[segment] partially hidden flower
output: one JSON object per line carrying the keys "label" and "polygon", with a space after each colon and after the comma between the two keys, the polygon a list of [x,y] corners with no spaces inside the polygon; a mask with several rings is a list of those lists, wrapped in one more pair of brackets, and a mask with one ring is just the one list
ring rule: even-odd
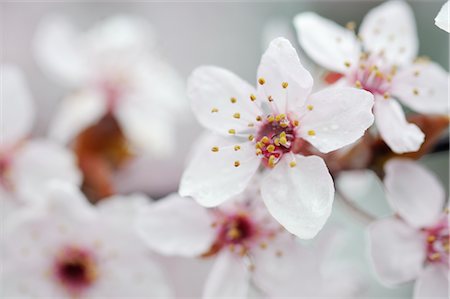
{"label": "partially hidden flower", "polygon": [[54,181],[45,188],[43,201],[36,205],[30,205],[16,213],[15,217],[6,223],[2,240],[2,292],[5,297],[36,298],[48,297],[61,298],[106,298],[110,297],[133,298],[168,298],[172,293],[157,263],[153,261],[152,255],[136,235],[130,232],[129,227],[120,225],[116,220],[116,215],[98,211],[92,206],[75,186],[59,181]]}
{"label": "partially hidden flower", "polygon": [[331,213],[334,191],[333,181],[323,160],[316,156],[305,157],[300,153],[308,142],[320,151],[326,153],[340,148],[357,140],[373,122],[372,108],[373,96],[364,90],[348,87],[329,88],[310,95],[313,80],[308,71],[304,69],[293,46],[284,37],[273,40],[263,56],[258,71],[257,90],[227,70],[210,66],[200,67],[193,72],[188,83],[188,93],[194,113],[201,124],[218,135],[200,141],[182,178],[179,193],[184,196],[191,196],[204,206],[217,206],[233,196],[243,192],[258,169],[262,167],[264,174],[261,184],[262,197],[270,213],[290,232],[302,238],[313,238],[322,227]]}
{"label": "partially hidden flower", "polygon": [[297,29],[299,42],[308,55],[320,65],[333,72],[340,74],[341,79],[335,83],[339,85],[355,86],[371,92],[375,97],[374,114],[377,128],[383,139],[394,152],[398,153],[413,152],[419,149],[424,140],[424,133],[415,125],[407,122],[403,111],[397,99],[410,108],[420,113],[439,114],[448,115],[448,73],[436,63],[423,59],[415,60],[418,50],[418,40],[413,12],[405,1],[393,0],[385,3],[371,10],[364,19],[360,27],[358,36],[354,32],[355,23],[350,23],[344,28],[331,21],[310,12],[302,13],[296,16],[294,23]]}
{"label": "partially hidden flower", "polygon": [[444,210],[446,198],[444,189],[435,176],[417,163],[406,159],[393,159],[386,164],[385,169],[386,175],[384,181],[388,202],[397,215],[392,217],[379,220],[371,224],[368,231],[370,254],[374,269],[381,282],[388,286],[393,286],[410,281],[416,280],[414,290],[414,298],[428,298],[433,297],[448,298],[449,272],[449,252],[450,248],[449,235],[448,211]]}
{"label": "partially hidden flower", "polygon": [[9,64],[5,64],[1,66],[2,79],[2,92],[1,96],[2,106],[2,122],[0,138],[0,192],[2,200],[8,201],[8,205],[13,201],[20,202],[30,198],[37,198],[42,189],[42,185],[51,180],[57,178],[76,184],[81,184],[81,174],[77,167],[74,155],[69,151],[57,143],[43,139],[30,139],[35,118],[34,103],[23,74],[17,67]]}
{"label": "partially hidden flower", "polygon": [[442,7],[439,12],[435,19],[435,25],[444,30],[448,32],[450,32],[450,28],[449,11],[450,7],[449,6],[449,1],[447,1]]}
{"label": "partially hidden flower", "polygon": [[324,296],[341,296],[346,298],[357,294],[359,282],[353,272],[341,267],[341,273],[347,274],[339,277],[323,267],[328,252],[335,249],[334,242],[337,235],[329,234],[322,240],[316,239],[320,246],[305,246],[300,244],[296,238],[281,227],[269,214],[260,200],[255,200],[257,195],[249,191],[233,199],[233,201],[216,208],[206,208],[199,205],[192,199],[173,194],[143,209],[137,219],[137,230],[151,249],[163,255],[193,257],[206,260],[215,259],[203,289],[203,298],[248,298],[251,293],[266,298]]}

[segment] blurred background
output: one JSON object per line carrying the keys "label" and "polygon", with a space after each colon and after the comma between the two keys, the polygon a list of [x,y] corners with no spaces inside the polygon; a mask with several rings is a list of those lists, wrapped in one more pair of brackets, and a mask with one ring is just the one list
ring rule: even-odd
{"label": "blurred background", "polygon": [[[157,37],[157,45],[166,60],[186,79],[195,67],[206,64],[218,65],[232,71],[251,83],[255,82],[256,71],[260,57],[266,46],[268,39],[282,31],[298,48],[291,22],[296,14],[303,11],[313,11],[342,25],[354,20],[358,25],[368,10],[383,1],[269,1],[191,2],[185,1],[163,2],[110,2],[76,2],[55,1],[49,2],[30,1],[0,3],[1,62],[15,63],[24,71],[37,106],[37,117],[33,136],[44,136],[58,103],[69,90],[44,74],[34,60],[32,46],[35,29],[46,16],[55,13],[65,15],[81,30],[86,30],[100,20],[116,14],[128,14],[143,17],[152,25]],[[129,183],[122,187],[123,191],[139,189],[156,198],[176,190],[186,156],[194,139],[202,131],[192,118],[189,122],[188,129],[180,130],[177,156],[167,161],[160,161],[150,164],[141,164],[121,178]],[[341,225],[351,233],[343,250],[338,255],[353,258],[354,264],[370,282],[366,293],[367,297],[398,297],[411,298],[412,284],[392,290],[383,288],[373,277],[365,255],[364,226],[356,219],[350,218],[344,208],[336,204],[332,221]],[[429,57],[448,70],[449,60],[449,34],[434,26],[434,18],[445,1],[410,1],[415,14],[420,42],[419,54]],[[448,151],[425,157],[422,161],[436,172],[448,191]],[[385,201],[379,198],[382,191],[379,186],[370,185],[364,197],[357,199],[363,204],[367,204],[381,215],[390,214]],[[186,124],[178,125],[186,129]]]}

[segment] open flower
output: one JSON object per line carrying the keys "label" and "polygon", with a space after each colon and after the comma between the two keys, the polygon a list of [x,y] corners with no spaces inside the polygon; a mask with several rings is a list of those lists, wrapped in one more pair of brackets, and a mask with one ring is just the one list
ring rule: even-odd
{"label": "open flower", "polygon": [[450,281],[448,275],[450,262],[449,257],[449,233],[448,214],[443,211],[445,200],[445,192],[435,176],[414,162],[402,159],[395,159],[388,162],[385,167],[386,175],[384,182],[389,204],[396,213],[396,217],[387,218],[374,222],[369,228],[370,254],[376,274],[385,285],[391,286],[410,281],[415,280],[414,298],[428,298],[433,297],[448,298],[448,285]]}
{"label": "open flower", "polygon": [[188,93],[194,113],[202,125],[220,135],[202,142],[183,175],[180,187],[180,195],[191,196],[204,206],[216,206],[233,196],[243,192],[261,164],[266,171],[261,183],[262,197],[270,213],[290,232],[302,238],[312,238],[322,227],[330,214],[334,195],[333,181],[323,160],[316,156],[305,157],[299,154],[307,141],[323,153],[338,149],[357,140],[373,122],[372,108],[373,96],[368,92],[354,88],[331,88],[309,95],[314,82],[308,71],[304,69],[292,45],[284,37],[273,40],[263,56],[258,71],[258,86],[257,90],[227,70],[210,66],[200,67],[193,72],[188,83]]}
{"label": "open flower", "polygon": [[435,19],[435,24],[440,28],[448,32],[450,32],[450,28],[449,11],[450,7],[449,6],[449,1],[447,1],[442,7]]}
{"label": "open flower", "polygon": [[19,213],[6,225],[2,242],[2,292],[6,297],[35,298],[108,298],[112,297],[131,298],[167,298],[171,293],[157,264],[153,261],[148,250],[135,234],[131,234],[129,228],[118,225],[113,215],[109,216],[98,212],[86,200],[77,188],[69,184],[55,181],[48,188],[40,205],[30,205]]}
{"label": "open flower", "polygon": [[331,21],[310,12],[299,14],[294,21],[298,34],[299,42],[310,57],[322,66],[333,72],[341,74],[343,78],[335,84],[342,85],[355,86],[366,90],[374,94],[375,98],[374,112],[376,125],[382,137],[392,150],[397,153],[412,152],[417,151],[424,140],[424,135],[416,125],[407,122],[397,99],[412,109],[421,113],[448,114],[448,73],[435,63],[421,59],[415,60],[418,49],[418,44],[414,16],[409,6],[403,1],[394,0],[383,4],[370,11],[364,19],[361,25],[358,36],[354,34],[354,24],[350,23],[347,29],[343,28]]}
{"label": "open flower", "polygon": [[115,16],[98,23],[91,29],[83,33],[79,32],[62,16],[49,16],[38,29],[34,43],[36,57],[43,69],[65,83],[80,90],[63,100],[52,125],[50,136],[65,142],[70,141],[83,130],[95,124],[109,113],[113,115],[129,141],[135,149],[157,155],[165,155],[173,148],[173,123],[176,118],[175,114],[182,111],[184,106],[183,85],[176,72],[160,58],[153,48],[154,41],[152,32],[146,20],[125,16]]}
{"label": "open flower", "polygon": [[10,65],[1,65],[2,80],[2,122],[0,138],[0,192],[2,200],[22,200],[38,197],[44,183],[56,178],[75,184],[81,184],[81,175],[76,166],[75,158],[71,152],[58,144],[47,140],[41,139],[29,140],[34,120],[34,105],[23,74],[17,67]]}
{"label": "open flower", "polygon": [[333,243],[335,235],[328,235],[318,247],[308,247],[300,245],[297,240],[272,219],[260,200],[254,200],[248,192],[217,208],[204,208],[191,199],[174,194],[153,204],[142,210],[137,222],[138,231],[151,249],[163,255],[193,257],[215,260],[203,290],[203,298],[246,298],[251,290],[269,298],[292,297],[325,296],[330,295],[348,297],[355,294],[356,289],[344,287],[343,279],[350,279],[356,287],[358,281],[347,270],[341,269],[349,276],[340,278],[327,271],[323,272],[322,263],[328,251],[334,249]]}

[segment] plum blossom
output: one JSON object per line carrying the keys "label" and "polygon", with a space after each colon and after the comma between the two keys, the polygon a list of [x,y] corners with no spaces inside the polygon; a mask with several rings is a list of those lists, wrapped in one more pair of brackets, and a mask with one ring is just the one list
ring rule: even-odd
{"label": "plum blossom", "polygon": [[316,156],[306,157],[300,154],[306,143],[310,143],[321,152],[326,153],[338,149],[359,139],[373,122],[372,108],[373,96],[364,90],[348,87],[331,88],[310,94],[313,83],[312,77],[302,65],[293,46],[283,37],[272,41],[262,58],[258,71],[258,85],[257,90],[227,70],[211,66],[200,67],[193,72],[188,83],[188,93],[194,113],[202,125],[218,135],[201,141],[182,177],[179,193],[183,196],[192,196],[201,204],[208,207],[217,206],[231,197],[243,192],[260,166],[265,170],[261,183],[262,197],[270,213],[290,232],[302,238],[312,238],[323,226],[330,214],[334,195],[333,181],[323,160]]}
{"label": "plum blossom", "polygon": [[392,150],[397,153],[413,152],[419,149],[424,140],[424,133],[414,124],[408,123],[400,105],[397,100],[419,113],[448,114],[448,73],[436,63],[423,59],[415,60],[418,50],[418,41],[413,13],[406,2],[394,0],[385,3],[373,9],[367,14],[362,23],[358,35],[354,33],[354,23],[349,23],[346,29],[331,21],[321,17],[311,12],[302,13],[296,16],[294,23],[297,29],[299,42],[308,55],[319,64],[329,70],[340,74],[342,78],[335,83],[339,85],[355,86],[371,92],[375,97],[374,113],[376,126],[383,139]]}
{"label": "plum blossom", "polygon": [[447,1],[442,7],[435,19],[435,24],[440,28],[448,32],[450,32],[450,28],[449,11],[450,7],[449,6],[449,1]]}
{"label": "plum blossom", "polygon": [[67,20],[61,16],[49,16],[38,28],[34,42],[36,60],[47,73],[74,89],[73,93],[63,99],[51,126],[50,136],[62,142],[69,142],[84,130],[94,125],[106,117],[111,117],[117,122],[133,151],[150,154],[161,157],[168,156],[175,146],[174,134],[176,117],[181,117],[184,110],[184,88],[180,78],[174,69],[164,62],[155,49],[156,42],[149,24],[145,20],[130,16],[118,15],[101,21],[85,32],[80,32]]}
{"label": "plum blossom", "polygon": [[74,155],[69,151],[58,144],[44,139],[30,139],[35,113],[32,97],[26,85],[25,78],[21,71],[15,66],[7,64],[1,66],[2,82],[1,106],[2,112],[0,143],[0,192],[3,204],[6,200],[5,207],[11,207],[20,201],[36,197],[40,192],[42,185],[51,180],[57,178],[76,184],[81,184],[81,174],[77,168]]}
{"label": "plum blossom", "polygon": [[130,234],[129,228],[119,225],[113,216],[98,212],[85,198],[74,185],[54,180],[43,193],[45,198],[38,205],[30,205],[18,212],[12,220],[6,223],[4,236],[2,240],[2,294],[7,297],[34,298],[50,297],[55,298],[107,298],[111,297],[132,298],[166,298],[171,295],[171,291],[157,263],[153,261],[152,255],[135,234]]}
{"label": "plum blossom", "polygon": [[386,175],[384,181],[388,202],[397,215],[382,219],[372,223],[368,230],[370,253],[374,269],[381,282],[388,286],[393,286],[416,279],[413,298],[428,298],[433,297],[448,298],[449,273],[449,235],[448,212],[443,210],[445,201],[445,192],[442,186],[434,175],[418,164],[412,161],[403,159],[393,159],[387,163],[385,167]]}
{"label": "plum blossom", "polygon": [[199,205],[192,199],[173,194],[143,209],[137,219],[138,231],[149,247],[162,255],[190,257],[194,257],[205,260],[215,259],[203,289],[203,298],[246,298],[255,293],[266,298],[324,296],[330,296],[348,298],[359,292],[360,284],[355,273],[344,266],[339,266],[339,276],[330,268],[324,268],[322,264],[329,251],[335,250],[335,234],[328,234],[323,238],[317,238],[318,245],[309,247],[299,244],[295,237],[282,228],[269,214],[260,200],[252,200],[250,191],[236,197],[230,202],[215,208],[206,208]]}

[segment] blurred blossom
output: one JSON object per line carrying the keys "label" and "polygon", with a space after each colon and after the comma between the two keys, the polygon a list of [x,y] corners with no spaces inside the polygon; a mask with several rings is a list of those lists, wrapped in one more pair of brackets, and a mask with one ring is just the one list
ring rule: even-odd
{"label": "blurred blossom", "polygon": [[358,36],[354,34],[354,23],[349,23],[346,29],[311,12],[301,13],[296,17],[294,22],[298,32],[299,42],[310,57],[327,69],[340,75],[341,79],[335,83],[339,86],[345,85],[358,87],[373,93],[376,99],[374,108],[375,120],[379,132],[384,140],[395,153],[415,152],[419,149],[424,140],[424,133],[415,125],[407,122],[400,105],[393,97],[397,98],[410,108],[421,113],[442,114],[446,115],[448,111],[448,73],[437,64],[428,60],[420,59],[415,60],[418,50],[418,41],[415,22],[413,13],[408,4],[402,1],[394,0],[385,3],[369,11],[361,25]]}
{"label": "blurred blossom", "polygon": [[79,32],[62,16],[52,16],[45,19],[37,31],[34,43],[36,59],[43,69],[72,88],[72,92],[63,99],[57,111],[49,133],[51,137],[64,143],[72,142],[85,176],[84,190],[95,200],[115,193],[112,175],[117,169],[122,168],[135,156],[145,154],[155,158],[168,159],[174,155],[177,144],[176,124],[187,119],[183,82],[174,69],[165,62],[156,49],[156,41],[149,25],[145,20],[129,16],[114,16],[100,22],[85,32]]}
{"label": "blurred blossom", "polygon": [[87,202],[85,198],[75,186],[57,180],[48,185],[42,201],[38,204],[29,206],[16,214],[14,219],[5,226],[5,236],[2,240],[2,291],[7,297],[36,298],[50,297],[59,298],[75,298],[136,297],[167,298],[171,293],[166,281],[157,264],[152,260],[152,256],[135,234],[130,234],[130,229],[121,225],[116,220],[116,213],[99,212]]}
{"label": "blurred blossom", "polygon": [[301,245],[296,238],[281,227],[268,213],[255,190],[249,190],[217,208],[206,209],[191,199],[174,194],[143,209],[138,219],[137,226],[142,236],[150,248],[164,255],[192,257],[215,260],[203,290],[203,298],[246,298],[251,292],[256,296],[265,298],[321,296],[350,297],[360,291],[360,282],[355,273],[341,264],[338,269],[347,275],[338,277],[330,267],[337,264],[323,264],[327,254],[335,249],[334,243],[336,236],[329,233],[325,238],[319,238],[317,247]]}
{"label": "blurred blossom", "polygon": [[396,216],[379,220],[373,223],[369,228],[370,253],[375,271],[381,281],[388,286],[396,285],[415,279],[414,298],[428,298],[433,297],[448,298],[449,272],[449,234],[448,211],[444,211],[444,205],[446,200],[445,191],[435,176],[427,170],[414,162],[403,159],[395,159],[388,162],[385,167],[386,176],[384,182],[388,201]]}
{"label": "blurred blossom", "polygon": [[244,190],[261,165],[265,170],[261,185],[262,197],[271,214],[290,232],[302,238],[312,238],[322,228],[330,214],[334,195],[333,181],[323,160],[316,156],[304,157],[311,145],[323,153],[327,153],[356,141],[373,122],[372,108],[373,96],[365,91],[348,87],[327,89],[310,95],[313,83],[311,75],[302,65],[293,46],[284,37],[273,40],[263,56],[258,71],[258,86],[257,90],[229,71],[216,67],[200,67],[193,72],[188,83],[188,92],[194,113],[203,126],[222,136],[216,136],[205,141],[191,160],[183,175],[180,185],[180,195],[193,197],[204,206],[216,206]]}
{"label": "blurred blossom", "polygon": [[59,144],[43,139],[30,139],[30,135],[34,121],[34,104],[30,93],[26,85],[25,78],[21,71],[13,65],[1,65],[2,80],[2,92],[1,96],[2,110],[2,121],[0,141],[0,190],[2,205],[2,216],[6,216],[13,207],[25,201],[38,199],[42,189],[42,185],[51,180],[57,178],[76,184],[81,184],[81,175],[76,166],[75,156]]}
{"label": "blurred blossom", "polygon": [[449,11],[450,7],[449,6],[449,1],[447,1],[442,7],[435,19],[435,24],[440,28],[448,32],[450,32],[450,28]]}

